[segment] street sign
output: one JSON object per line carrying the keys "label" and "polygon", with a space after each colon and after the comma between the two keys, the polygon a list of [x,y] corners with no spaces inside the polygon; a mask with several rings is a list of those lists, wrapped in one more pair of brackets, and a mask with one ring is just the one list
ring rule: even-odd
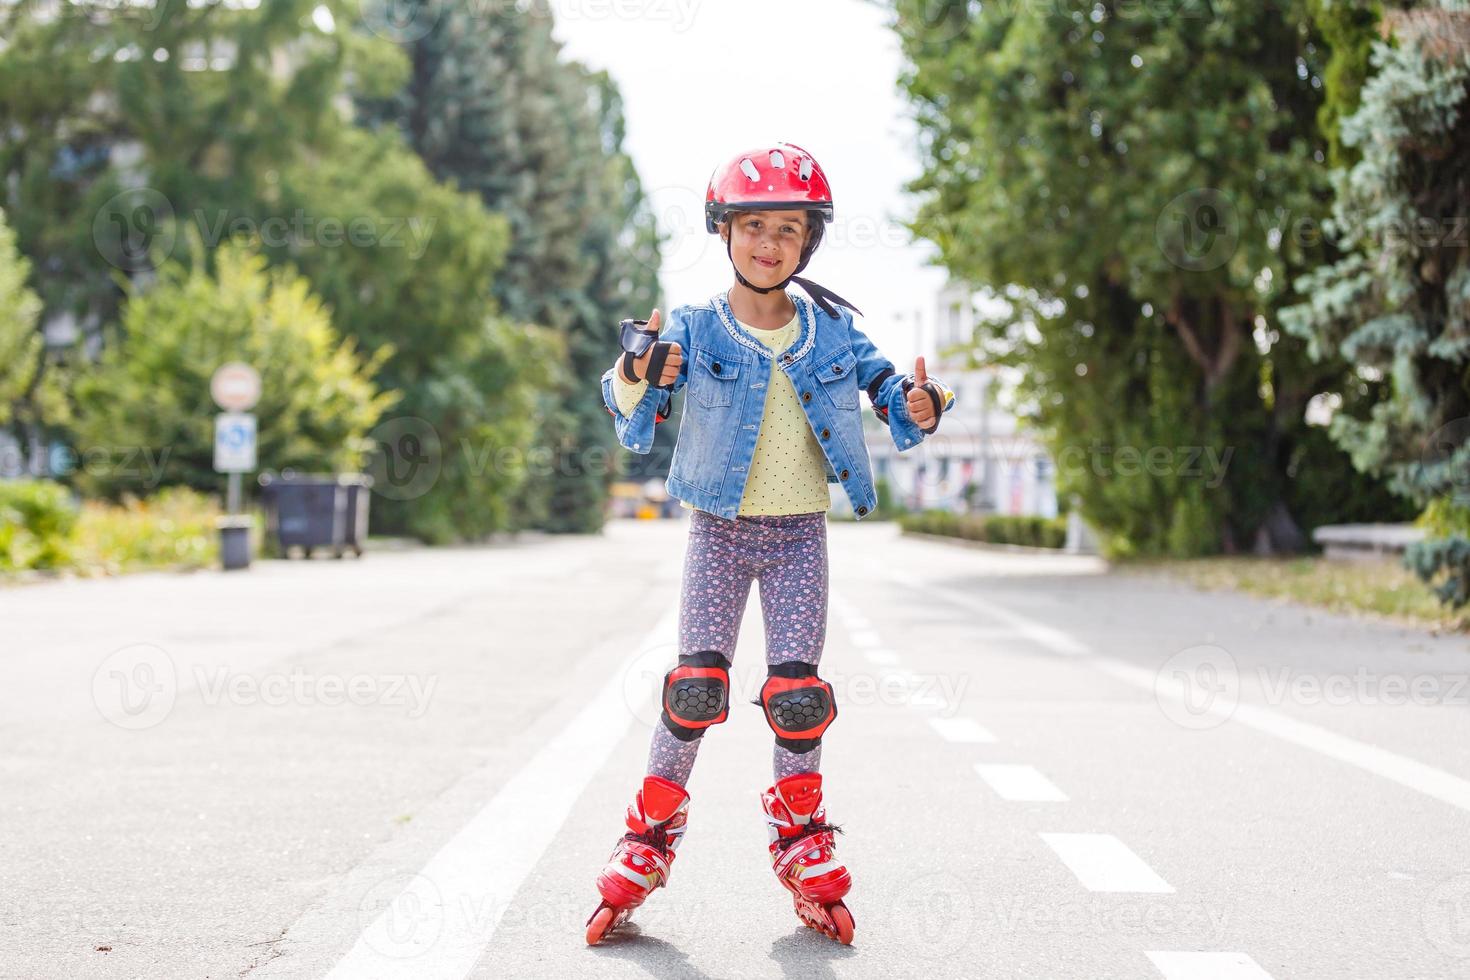
{"label": "street sign", "polygon": [[226,412],[217,415],[215,431],[214,468],[220,473],[243,473],[253,471],[257,464],[257,438],[256,417],[252,414]]}
{"label": "street sign", "polygon": [[215,370],[211,380],[211,395],[218,406],[226,412],[246,412],[255,407],[261,394],[261,382],[258,372],[248,365],[240,362],[230,362]]}

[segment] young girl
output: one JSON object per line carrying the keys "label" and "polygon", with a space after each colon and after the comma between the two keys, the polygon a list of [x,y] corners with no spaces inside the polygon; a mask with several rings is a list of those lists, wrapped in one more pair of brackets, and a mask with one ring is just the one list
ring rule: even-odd
{"label": "young girl", "polygon": [[[627,829],[596,882],[603,901],[588,922],[587,942],[598,942],[667,879],[686,821],[689,797],[686,787],[704,731],[727,718],[730,664],[752,582],[759,580],[769,671],[758,700],[775,735],[773,784],[761,795],[774,871],[791,894],[801,921],[844,943],[851,943],[854,921],[842,900],[852,881],[835,854],[833,827],[825,821],[820,764],[822,734],[837,715],[832,687],[816,675],[825,637],[828,591],[826,524],[830,483],[842,483],[860,521],[877,503],[860,417],[859,392],[864,390],[901,451],[920,443],[954,402],[946,385],[926,375],[921,357],[912,376],[901,376],[853,322],[850,303],[798,274],[807,266],[834,214],[825,173],[808,152],[785,143],[741,153],[715,171],[707,193],[706,228],[723,239],[735,273],[732,288],[703,304],[674,309],[662,334],[658,309],[646,321],[623,321],[621,360],[602,376],[603,397],[622,445],[638,453],[651,451],[654,425],[667,419],[673,392],[689,386],[666,487],[691,513],[680,609],[680,655],[663,680],[661,724],[655,726],[646,775],[626,815]],[[812,299],[786,293],[790,282],[800,284]]]}

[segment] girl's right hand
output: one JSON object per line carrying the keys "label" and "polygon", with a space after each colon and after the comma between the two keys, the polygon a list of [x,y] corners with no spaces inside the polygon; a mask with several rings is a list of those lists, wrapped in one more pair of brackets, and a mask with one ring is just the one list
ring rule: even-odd
{"label": "girl's right hand", "polygon": [[[682,366],[682,349],[677,342],[672,342],[669,352],[663,366],[660,379],[649,379],[651,385],[665,385],[671,383],[677,378]],[[640,377],[646,377],[649,363],[653,350],[652,346],[639,357],[633,360]],[[647,325],[643,329],[653,332],[660,330],[661,316],[659,310],[655,308],[650,315]]]}

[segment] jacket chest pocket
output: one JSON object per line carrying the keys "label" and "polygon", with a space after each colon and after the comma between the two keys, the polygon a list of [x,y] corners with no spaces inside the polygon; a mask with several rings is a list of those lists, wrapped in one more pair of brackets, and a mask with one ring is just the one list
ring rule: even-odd
{"label": "jacket chest pocket", "polygon": [[699,405],[706,408],[717,408],[730,405],[733,401],[740,371],[740,363],[722,359],[706,351],[695,350],[693,367],[690,373],[688,384],[690,397]]}
{"label": "jacket chest pocket", "polygon": [[845,348],[815,367],[813,371],[828,399],[835,408],[842,409],[856,409],[860,406],[856,378],[856,358],[851,348]]}

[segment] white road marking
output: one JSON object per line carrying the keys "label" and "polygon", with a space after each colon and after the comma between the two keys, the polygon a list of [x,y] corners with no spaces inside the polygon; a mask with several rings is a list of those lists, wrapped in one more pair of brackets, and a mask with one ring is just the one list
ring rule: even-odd
{"label": "white road marking", "polygon": [[[1331,731],[1320,726],[1298,720],[1276,710],[1238,703],[1231,710],[1222,706],[1211,710],[1228,711],[1230,720],[1380,776],[1461,809],[1470,812],[1470,781],[1413,759]],[[1181,698],[1187,693],[1175,682],[1160,678],[1158,673],[1114,658],[1095,654],[1087,645],[1055,629],[958,590],[926,583],[917,585],[904,578],[889,576],[892,581],[908,584],[928,595],[937,595],[1013,625],[1023,635],[1058,654],[1084,657],[1087,663],[1108,674],[1149,691]]]}
{"label": "white road marking", "polygon": [[871,628],[871,622],[865,617],[850,615],[843,617],[845,627],[850,631],[859,631]]}
{"label": "white road marking", "polygon": [[979,744],[990,744],[996,742],[996,738],[990,731],[971,719],[965,718],[931,718],[928,723],[947,741],[958,743]]}
{"label": "white road marking", "polygon": [[[511,901],[556,835],[593,776],[598,773],[634,718],[624,694],[624,675],[650,647],[676,639],[677,602],[668,609],[634,653],[616,669],[593,699],[503,785],[493,798],[413,877],[410,883],[367,928],[327,976],[331,980],[410,978],[417,980],[462,980],[473,968]],[[595,891],[589,891],[588,903],[595,903]],[[426,921],[434,928],[415,927]]]}
{"label": "white road marking", "polygon": [[1109,834],[1087,833],[1043,833],[1039,835],[1087,889],[1098,892],[1134,892],[1171,893],[1175,890],[1119,839]]}
{"label": "white road marking", "polygon": [[1263,969],[1247,954],[1238,952],[1193,952],[1147,951],[1146,954],[1166,980],[1272,980],[1271,975]]}
{"label": "white road marking", "polygon": [[[1221,705],[1206,710],[1222,712],[1230,720],[1385,778],[1470,812],[1470,781],[1410,758],[1340,734],[1271,709],[1241,703],[1228,707]],[[1181,700],[1188,695],[1183,684],[1132,664],[1105,657],[1092,659],[1094,666],[1108,674],[1148,690]]]}
{"label": "white road marking", "polygon": [[994,791],[1005,800],[1027,802],[1066,802],[1069,798],[1040,771],[1030,765],[1018,764],[992,764],[976,763],[975,770]]}
{"label": "white road marking", "polygon": [[897,653],[891,650],[878,648],[871,648],[864,650],[865,657],[871,662],[876,664],[885,665],[897,664],[900,658]]}
{"label": "white road marking", "polygon": [[869,630],[850,632],[850,640],[855,646],[862,647],[876,647],[881,645],[881,640],[877,632]]}

